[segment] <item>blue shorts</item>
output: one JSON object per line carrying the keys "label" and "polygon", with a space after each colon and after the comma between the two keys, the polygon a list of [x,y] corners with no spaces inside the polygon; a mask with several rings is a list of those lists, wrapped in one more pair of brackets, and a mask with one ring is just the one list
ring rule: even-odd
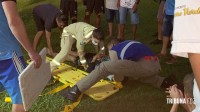
{"label": "blue shorts", "polygon": [[138,24],[139,22],[139,16],[138,11],[134,12],[133,12],[132,8],[130,8],[120,7],[119,10],[120,20],[120,24],[125,24],[126,22],[126,17],[128,12],[129,12],[131,20],[131,24]]}
{"label": "blue shorts", "polygon": [[107,7],[105,11],[107,22],[109,22],[113,23],[114,21],[115,18],[116,23],[119,23],[119,11],[117,10],[107,9]]}
{"label": "blue shorts", "polygon": [[[12,103],[15,104],[22,104],[22,100],[21,93],[20,91],[18,78],[19,74],[17,68],[15,66],[15,61],[14,63],[13,59],[9,59],[5,60],[0,60],[0,85],[3,85],[3,89],[4,87],[5,89],[8,93],[12,100]],[[26,65],[24,60],[23,57],[20,57],[19,60],[25,69],[25,67]]]}
{"label": "blue shorts", "polygon": [[172,35],[173,29],[173,24],[174,16],[172,15],[165,15],[163,21],[163,32],[162,30],[163,36],[168,37],[170,37]]}

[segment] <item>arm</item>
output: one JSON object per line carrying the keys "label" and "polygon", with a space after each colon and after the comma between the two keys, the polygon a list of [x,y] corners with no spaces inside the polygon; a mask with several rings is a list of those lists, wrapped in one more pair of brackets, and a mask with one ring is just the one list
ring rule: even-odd
{"label": "arm", "polygon": [[85,54],[84,49],[85,45],[81,45],[80,42],[81,44],[81,40],[79,39],[77,39],[77,43],[76,44],[77,50],[80,60],[81,63],[85,70],[86,70],[88,66],[87,63],[86,59],[85,58]]}
{"label": "arm", "polygon": [[133,14],[134,13],[137,11],[139,3],[140,3],[140,0],[136,0],[135,5],[134,3],[132,10],[133,10]]}
{"label": "arm", "polygon": [[163,20],[162,21],[164,14],[164,10],[165,2],[166,1],[162,0],[159,6],[159,10],[158,14],[159,12],[158,17],[158,22],[162,22]]}
{"label": "arm", "polygon": [[78,51],[78,56],[79,54],[80,61],[85,70],[88,68],[88,65],[84,55],[85,55],[85,52],[83,51]]}
{"label": "arm", "polygon": [[[169,90],[170,97],[173,99],[176,99],[174,98],[178,99],[183,98],[183,92],[182,94],[181,89],[180,91],[177,87],[177,85],[173,85]],[[171,108],[170,112],[177,112],[178,110],[178,108],[179,104],[173,104],[172,108]]]}
{"label": "arm", "polygon": [[98,46],[95,46],[95,51],[96,49],[97,54],[105,54],[105,50],[104,43],[102,42],[100,42]]}
{"label": "arm", "polygon": [[178,106],[180,105],[176,104],[173,104],[172,108],[171,108],[170,112],[178,112]]}
{"label": "arm", "polygon": [[51,32],[50,32],[46,30],[45,31],[46,36],[47,44],[49,51],[49,52],[52,57],[54,53],[53,50],[51,43]]}
{"label": "arm", "polygon": [[6,1],[2,2],[2,5],[8,22],[9,26],[11,30],[11,31],[15,37],[20,43],[23,47],[28,53],[29,57],[33,60],[36,68],[39,68],[41,63],[41,57],[36,52],[33,48],[28,38],[25,28],[24,24],[22,20],[17,11],[16,3],[13,1]]}

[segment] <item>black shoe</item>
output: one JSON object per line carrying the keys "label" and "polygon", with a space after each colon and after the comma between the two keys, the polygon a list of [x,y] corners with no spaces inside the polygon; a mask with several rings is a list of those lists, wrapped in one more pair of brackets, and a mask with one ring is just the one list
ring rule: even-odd
{"label": "black shoe", "polygon": [[162,44],[162,40],[156,39],[152,41],[149,43],[153,45]]}
{"label": "black shoe", "polygon": [[177,88],[181,90],[183,93],[184,91],[184,87],[182,83],[179,83],[174,75],[170,75],[170,76],[164,79],[163,82],[160,87],[165,90],[167,89],[165,88],[168,88],[173,85],[176,84],[177,84]]}
{"label": "black shoe", "polygon": [[76,84],[75,86],[68,88],[67,88],[60,92],[61,96],[63,96],[66,100],[71,102],[72,103],[76,102],[81,94],[80,90],[78,88]]}
{"label": "black shoe", "polygon": [[175,84],[178,84],[178,82],[175,76],[174,75],[170,75],[170,76],[164,79],[160,87],[163,89],[169,88],[171,86]]}

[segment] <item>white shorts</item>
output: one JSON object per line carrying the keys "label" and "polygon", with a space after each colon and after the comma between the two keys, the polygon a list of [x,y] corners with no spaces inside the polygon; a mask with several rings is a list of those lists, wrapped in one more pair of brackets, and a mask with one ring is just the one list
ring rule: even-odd
{"label": "white shorts", "polygon": [[172,43],[171,54],[174,55],[182,57],[188,58],[188,53],[199,53],[200,55],[200,42],[188,42],[190,41],[186,42],[176,41],[172,41]]}
{"label": "white shorts", "polygon": [[191,53],[200,54],[200,30],[199,32],[200,26],[200,21],[199,23],[200,14],[195,14],[185,13],[184,11],[186,7],[189,11],[193,10],[194,11],[198,11],[199,9],[200,4],[200,0],[189,0],[191,1],[185,0],[176,0],[175,6],[175,10],[174,15],[175,13],[174,20],[173,39],[172,45],[171,54],[179,56],[188,58],[188,53]]}

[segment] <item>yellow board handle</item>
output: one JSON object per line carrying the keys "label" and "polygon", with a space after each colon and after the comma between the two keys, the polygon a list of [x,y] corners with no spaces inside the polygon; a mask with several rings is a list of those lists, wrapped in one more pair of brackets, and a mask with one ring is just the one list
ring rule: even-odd
{"label": "yellow board handle", "polygon": [[10,97],[6,97],[5,100],[5,102],[9,103],[13,102],[12,101]]}

